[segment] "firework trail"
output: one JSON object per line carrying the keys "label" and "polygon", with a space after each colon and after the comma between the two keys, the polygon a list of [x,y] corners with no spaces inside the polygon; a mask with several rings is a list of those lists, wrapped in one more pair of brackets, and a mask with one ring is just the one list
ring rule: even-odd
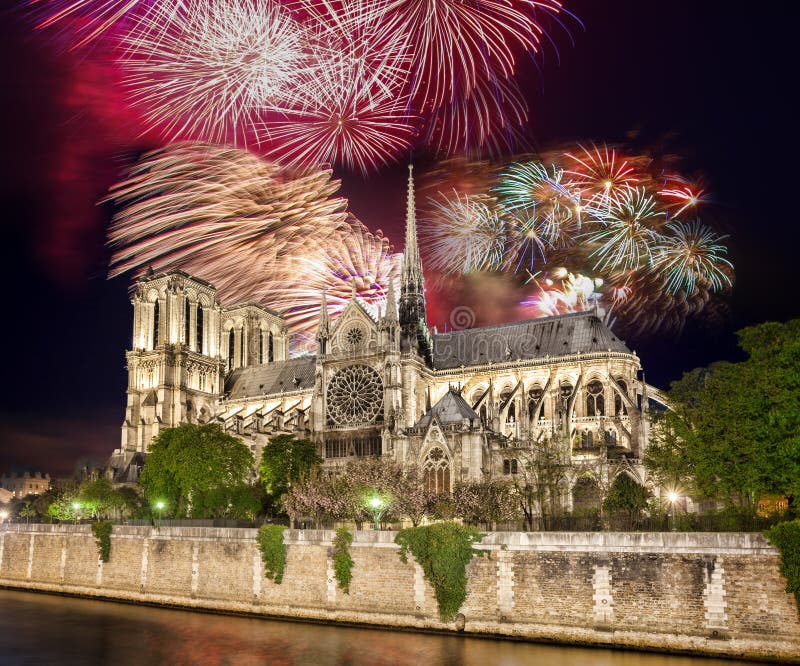
{"label": "firework trail", "polygon": [[377,305],[384,301],[389,281],[399,275],[399,259],[383,236],[371,233],[346,211],[346,199],[333,197],[340,185],[328,170],[288,178],[279,167],[242,150],[190,143],[177,144],[144,156],[125,180],[113,187],[107,198],[119,207],[109,232],[109,243],[114,250],[109,277],[128,272],[140,273],[150,266],[157,270],[178,268],[215,284],[225,304],[254,301],[285,313],[290,327],[299,340],[312,340],[322,291],[326,291],[332,311],[338,311],[354,291],[366,304]]}

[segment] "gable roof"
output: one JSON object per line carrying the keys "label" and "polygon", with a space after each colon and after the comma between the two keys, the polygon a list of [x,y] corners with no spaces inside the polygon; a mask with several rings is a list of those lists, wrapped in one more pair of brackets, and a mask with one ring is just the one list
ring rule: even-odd
{"label": "gable roof", "polygon": [[304,356],[283,361],[279,361],[266,364],[236,369],[229,374],[225,381],[225,393],[227,398],[234,399],[276,394],[286,392],[313,388],[315,380],[316,356]]}
{"label": "gable roof", "polygon": [[609,351],[631,353],[627,346],[593,313],[583,312],[444,333],[438,333],[433,336],[434,345],[433,362],[436,370],[496,363],[569,355],[573,354]]}
{"label": "gable roof", "polygon": [[432,421],[435,416],[439,423],[446,425],[457,423],[459,424],[465,419],[471,420],[480,418],[477,414],[457,391],[451,388],[417,423],[414,427],[419,428],[427,427]]}

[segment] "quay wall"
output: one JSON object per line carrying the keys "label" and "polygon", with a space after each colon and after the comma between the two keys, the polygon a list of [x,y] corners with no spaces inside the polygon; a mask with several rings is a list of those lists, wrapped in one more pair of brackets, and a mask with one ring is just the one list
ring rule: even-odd
{"label": "quay wall", "polygon": [[392,628],[464,632],[539,641],[684,652],[800,663],[800,617],[794,597],[785,591],[778,552],[759,534],[705,533],[489,533],[478,548],[489,550],[489,557],[475,557],[468,566],[468,595],[455,622],[441,623],[433,590],[413,557],[403,564],[392,532],[355,532],[350,552],[354,562],[349,595],[337,587],[333,566],[332,531],[286,530],[287,564],[282,585],[265,577],[255,529],[114,526],[109,563],[102,563],[89,525],[0,525],[0,586],[154,604],[297,619],[361,624]]}

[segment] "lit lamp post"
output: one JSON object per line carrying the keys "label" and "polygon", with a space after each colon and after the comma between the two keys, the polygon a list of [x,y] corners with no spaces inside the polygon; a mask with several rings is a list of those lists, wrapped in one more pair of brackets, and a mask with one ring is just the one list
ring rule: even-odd
{"label": "lit lamp post", "polygon": [[158,512],[159,521],[161,521],[162,517],[162,513],[165,506],[164,502],[159,500],[155,503],[155,507]]}
{"label": "lit lamp post", "polygon": [[676,508],[676,504],[679,498],[679,494],[673,490],[669,491],[667,496],[670,506],[670,511],[668,515],[669,520],[667,521],[671,523],[671,530],[674,531],[676,530],[675,524],[674,515]]}
{"label": "lit lamp post", "polygon": [[75,524],[77,524],[79,513],[81,506],[79,502],[73,502],[72,505],[74,512],[75,519],[74,520]]}
{"label": "lit lamp post", "polygon": [[8,518],[9,514],[7,510],[0,510],[0,524],[4,523]]}
{"label": "lit lamp post", "polygon": [[380,497],[375,496],[370,499],[368,504],[369,508],[373,515],[374,526],[374,530],[379,530],[379,520],[385,509],[385,504]]}

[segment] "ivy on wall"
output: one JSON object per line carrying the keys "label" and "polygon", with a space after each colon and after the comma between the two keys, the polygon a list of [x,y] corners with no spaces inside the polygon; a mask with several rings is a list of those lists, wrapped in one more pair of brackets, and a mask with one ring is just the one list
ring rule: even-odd
{"label": "ivy on wall", "polygon": [[92,524],[91,528],[95,538],[98,550],[98,556],[103,563],[108,562],[110,558],[111,542],[110,538],[114,524],[108,521],[101,521]]}
{"label": "ivy on wall", "polygon": [[769,529],[766,533],[767,538],[779,551],[781,555],[781,572],[787,581],[787,591],[793,592],[800,611],[800,519],[792,521],[782,522]]}
{"label": "ivy on wall", "polygon": [[486,554],[473,548],[474,544],[481,541],[483,535],[475,528],[451,522],[443,522],[430,525],[401,530],[394,540],[400,547],[399,555],[403,562],[407,562],[407,553],[410,552],[421,566],[425,576],[434,589],[442,622],[451,622],[455,617],[465,600],[467,582],[466,567],[474,555]]}
{"label": "ivy on wall", "polygon": [[278,525],[264,525],[259,530],[257,536],[257,542],[265,567],[265,575],[277,584],[282,583],[286,562],[286,546],[284,542],[284,535],[285,527]]}
{"label": "ivy on wall", "polygon": [[336,530],[336,534],[333,540],[334,552],[334,572],[339,588],[343,590],[346,594],[349,594],[349,588],[352,577],[352,568],[354,563],[349,552],[349,547],[353,540],[353,536],[347,529],[343,527]]}

